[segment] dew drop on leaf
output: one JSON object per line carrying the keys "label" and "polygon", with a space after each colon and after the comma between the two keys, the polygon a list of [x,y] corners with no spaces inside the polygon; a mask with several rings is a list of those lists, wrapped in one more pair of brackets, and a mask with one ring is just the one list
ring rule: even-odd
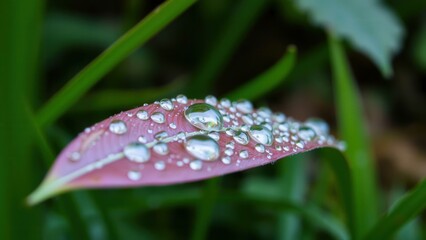
{"label": "dew drop on leaf", "polygon": [[310,141],[314,139],[316,137],[316,133],[315,132],[311,127],[307,126],[301,126],[299,129],[298,134],[299,138],[306,141]]}
{"label": "dew drop on leaf", "polygon": [[147,111],[143,110],[139,110],[136,114],[137,118],[141,119],[142,120],[147,120],[149,119],[149,115]]}
{"label": "dew drop on leaf", "polygon": [[273,137],[272,133],[266,126],[262,125],[254,125],[252,126],[251,126],[248,132],[249,134],[252,139],[259,143],[267,146],[271,146],[273,142]]}
{"label": "dew drop on leaf", "polygon": [[217,160],[220,154],[219,150],[220,151],[218,143],[212,138],[208,136],[204,135],[195,135],[195,136],[188,138],[186,142],[185,143],[185,147],[188,152],[189,153],[193,156],[199,159],[206,161],[212,161]]}
{"label": "dew drop on leaf", "polygon": [[133,181],[136,181],[140,179],[142,175],[139,171],[132,170],[128,172],[127,175],[128,178]]}
{"label": "dew drop on leaf", "polygon": [[188,100],[186,96],[181,94],[176,97],[176,101],[181,104],[187,104]]}
{"label": "dew drop on leaf", "polygon": [[255,146],[255,150],[260,153],[264,153],[265,152],[265,148],[264,145],[260,144],[256,144]]}
{"label": "dew drop on leaf", "polygon": [[239,152],[239,156],[244,159],[248,158],[249,156],[249,154],[247,150],[242,150]]}
{"label": "dew drop on leaf", "polygon": [[234,140],[238,143],[242,145],[247,145],[249,142],[249,138],[247,134],[244,132],[239,130],[237,131],[236,131],[233,137]]}
{"label": "dew drop on leaf", "polygon": [[161,131],[157,133],[154,135],[155,140],[156,139],[157,140],[161,140],[167,137],[168,137],[168,133],[165,131]]}
{"label": "dew drop on leaf", "polygon": [[247,100],[239,100],[236,104],[236,106],[237,110],[243,113],[249,113],[253,112],[253,106],[251,102]]}
{"label": "dew drop on leaf", "polygon": [[174,107],[172,101],[169,99],[165,98],[165,99],[160,100],[160,107],[164,109],[165,110],[170,111],[174,109]]}
{"label": "dew drop on leaf", "polygon": [[159,171],[161,171],[165,170],[166,166],[166,163],[163,161],[159,161],[154,164],[154,168]]}
{"label": "dew drop on leaf", "polygon": [[121,135],[127,132],[127,127],[126,123],[120,120],[113,120],[109,125],[109,131],[115,134]]}
{"label": "dew drop on leaf", "polygon": [[150,158],[151,155],[149,149],[145,146],[147,145],[138,142],[134,142],[129,144],[124,148],[123,152],[127,159],[130,159],[128,160],[136,162],[140,163],[147,162]]}
{"label": "dew drop on leaf", "polygon": [[167,155],[169,153],[169,149],[167,143],[161,142],[157,142],[159,143],[156,143],[153,147],[154,152],[160,155]]}
{"label": "dew drop on leaf", "polygon": [[231,158],[228,156],[226,156],[221,159],[222,163],[226,164],[227,165],[231,163]]}
{"label": "dew drop on leaf", "polygon": [[209,95],[205,97],[205,101],[208,105],[209,104],[213,106],[216,106],[217,104],[217,99],[216,97],[212,95]]}
{"label": "dew drop on leaf", "polygon": [[204,103],[197,103],[190,106],[186,109],[184,114],[186,119],[194,126],[202,130],[211,131],[218,131],[222,129],[223,125],[223,118],[219,111],[214,107],[208,104]]}
{"label": "dew drop on leaf", "polygon": [[191,161],[189,165],[192,170],[194,170],[198,171],[202,169],[202,166],[203,164],[201,160],[193,160],[195,161]]}
{"label": "dew drop on leaf", "polygon": [[159,112],[155,112],[151,115],[151,119],[155,122],[158,123],[160,123],[160,124],[165,122],[165,117],[163,113]]}

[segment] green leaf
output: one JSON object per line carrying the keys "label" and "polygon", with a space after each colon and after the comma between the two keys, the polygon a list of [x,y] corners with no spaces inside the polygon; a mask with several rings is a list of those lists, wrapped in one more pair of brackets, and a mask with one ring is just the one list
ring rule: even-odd
{"label": "green leaf", "polygon": [[296,56],[296,49],[294,46],[290,46],[287,52],[277,63],[254,79],[230,93],[226,96],[232,99],[236,99],[245,98],[251,100],[255,100],[276,88],[281,83],[286,80],[288,75],[293,68],[295,62]]}
{"label": "green leaf", "polygon": [[58,118],[66,111],[84,94],[98,81],[103,77],[119,63],[139,47],[145,43],[168,24],[193,4],[197,0],[169,0],[161,5],[115,42],[74,77],[43,106],[38,113],[37,120],[41,127],[43,127],[53,122]]}
{"label": "green leaf", "polygon": [[345,38],[358,50],[367,55],[380,69],[384,76],[388,77],[392,76],[391,58],[399,49],[402,43],[403,29],[398,19],[391,10],[386,7],[377,0],[324,0],[320,1],[314,0],[297,0],[296,3],[300,9],[307,12],[315,23],[334,32],[338,36]]}
{"label": "green leaf", "polygon": [[361,101],[357,87],[351,73],[342,45],[336,37],[331,34],[329,36],[329,42],[332,65],[336,107],[337,109],[337,118],[341,137],[347,144],[347,149],[345,154],[349,164],[351,172],[353,196],[353,214],[352,229],[354,239],[358,239],[374,224],[378,217],[378,190],[377,190],[373,156],[370,142],[366,132],[366,127],[364,123]]}
{"label": "green leaf", "polygon": [[390,211],[390,212],[381,219],[378,222],[374,227],[367,235],[365,239],[390,239],[394,233],[416,216],[422,212],[426,207],[426,180],[422,180],[410,193],[408,193],[401,198]]}

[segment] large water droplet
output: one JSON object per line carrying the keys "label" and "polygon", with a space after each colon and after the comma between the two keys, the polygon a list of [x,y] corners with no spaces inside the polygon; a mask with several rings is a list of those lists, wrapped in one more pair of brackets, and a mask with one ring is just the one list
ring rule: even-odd
{"label": "large water droplet", "polygon": [[208,105],[209,104],[213,106],[216,106],[217,104],[217,98],[215,96],[209,95],[205,97],[205,101]]}
{"label": "large water droplet", "polygon": [[110,123],[109,128],[110,132],[120,135],[126,133],[127,131],[127,127],[126,123],[121,120],[114,120]]}
{"label": "large water droplet", "polygon": [[249,134],[252,139],[259,143],[267,146],[271,146],[273,143],[273,135],[272,133],[266,126],[262,125],[254,125],[250,127]]}
{"label": "large water droplet", "polygon": [[247,134],[244,132],[239,130],[237,131],[236,131],[233,137],[234,140],[238,143],[243,145],[247,145],[249,142],[249,138]]}
{"label": "large water droplet", "polygon": [[194,170],[196,170],[197,171],[202,169],[202,166],[203,164],[201,160],[195,160],[193,161],[189,164],[191,169]]}
{"label": "large water droplet", "polygon": [[133,171],[129,171],[127,174],[127,176],[130,180],[135,181],[139,180],[141,178],[142,174],[138,171],[132,170]]}
{"label": "large water droplet", "polygon": [[188,101],[187,97],[184,95],[181,94],[176,97],[176,101],[181,104],[186,104]]}
{"label": "large water droplet", "polygon": [[251,102],[247,100],[239,100],[236,104],[236,106],[237,110],[243,113],[251,113],[253,110],[253,106]]}
{"label": "large water droplet", "polygon": [[155,152],[160,155],[167,155],[169,153],[169,149],[167,143],[161,142],[159,142],[153,146],[153,148],[154,152]]}
{"label": "large water droplet", "polygon": [[143,110],[139,110],[136,115],[137,117],[138,118],[142,120],[147,120],[149,119],[149,115],[147,111]]}
{"label": "large water droplet", "polygon": [[162,99],[160,102],[161,109],[162,107],[165,110],[169,111],[173,110],[174,107],[172,101],[170,99],[164,98],[166,99]]}
{"label": "large water droplet", "polygon": [[217,142],[215,140],[208,136],[204,135],[195,135],[195,136],[188,138],[186,142],[185,143],[185,147],[188,152],[193,156],[202,160],[207,161],[212,161],[217,160],[220,154],[219,151],[219,146]]}
{"label": "large water droplet", "polygon": [[154,122],[159,123],[160,123],[160,124],[165,122],[165,118],[164,114],[163,114],[160,112],[154,112],[151,116],[151,118]]}
{"label": "large water droplet", "polygon": [[187,108],[184,114],[186,119],[194,126],[202,130],[213,131],[218,131],[222,129],[223,125],[223,118],[219,111],[214,107],[208,104],[204,103],[198,103],[192,105]]}
{"label": "large water droplet", "polygon": [[129,144],[124,148],[123,152],[126,157],[131,161],[137,162],[141,163],[146,162],[150,159],[150,152],[148,148],[143,144],[138,142],[134,142]]}
{"label": "large water droplet", "polygon": [[298,135],[301,139],[306,141],[310,141],[316,137],[316,133],[315,132],[311,127],[307,126],[302,126],[300,127],[299,128]]}

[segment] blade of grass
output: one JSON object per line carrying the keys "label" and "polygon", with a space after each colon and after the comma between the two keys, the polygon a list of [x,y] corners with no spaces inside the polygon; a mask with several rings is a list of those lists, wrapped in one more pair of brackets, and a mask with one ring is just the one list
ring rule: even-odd
{"label": "blade of grass", "polygon": [[333,74],[335,96],[339,129],[342,138],[347,144],[347,149],[345,153],[350,166],[353,188],[353,202],[354,218],[352,231],[353,230],[353,239],[360,239],[375,222],[378,217],[378,205],[376,179],[372,154],[371,147],[364,122],[362,108],[357,87],[353,79],[342,45],[336,37],[330,34],[329,41],[330,52]]}
{"label": "blade of grass", "polygon": [[41,29],[44,7],[44,0],[28,0],[24,1],[2,0],[0,4],[0,67],[0,106],[2,113],[0,120],[0,159],[1,163],[0,174],[0,239],[42,239],[42,228],[37,223],[43,222],[43,216],[40,208],[34,209],[29,209],[24,206],[23,199],[34,186],[37,166],[33,160],[33,149],[28,135],[30,123],[25,110],[25,103],[34,100],[38,70],[39,47],[41,36]]}
{"label": "blade of grass", "polygon": [[[303,155],[298,155],[292,156],[283,161],[278,162],[279,179],[278,180],[281,186],[280,187],[282,198],[297,203],[302,204],[304,194],[306,190],[306,178],[305,174],[306,164],[307,159],[305,154]],[[298,239],[298,235],[301,228],[300,216],[293,213],[283,212],[279,214],[278,225],[279,225],[278,232],[278,239]]]}
{"label": "blade of grass", "polygon": [[197,0],[169,0],[161,5],[121,37],[100,55],[75,76],[59,91],[41,108],[37,115],[37,120],[41,127],[43,127],[53,122],[72,106],[75,102],[114,67],[139,47],[145,43],[168,24],[193,4]]}
{"label": "blade of grass", "polygon": [[287,51],[284,55],[277,63],[254,79],[230,93],[228,94],[228,98],[236,100],[242,98],[246,98],[250,100],[255,100],[276,88],[278,86],[285,80],[292,69],[296,60],[296,49],[294,46],[290,46]]}
{"label": "blade of grass", "polygon": [[366,235],[365,239],[390,239],[392,235],[409,221],[419,214],[426,208],[426,180],[423,180],[410,192],[404,195],[395,205],[390,211],[387,215],[381,218],[370,232]]}
{"label": "blade of grass", "polygon": [[227,21],[224,21],[225,24],[222,30],[217,34],[218,38],[214,42],[216,43],[204,58],[204,60],[195,74],[191,82],[190,87],[188,90],[192,97],[203,97],[211,91],[212,91],[214,81],[222,70],[237,47],[252,25],[261,14],[268,2],[267,0],[262,1],[254,0],[241,0],[237,5]]}

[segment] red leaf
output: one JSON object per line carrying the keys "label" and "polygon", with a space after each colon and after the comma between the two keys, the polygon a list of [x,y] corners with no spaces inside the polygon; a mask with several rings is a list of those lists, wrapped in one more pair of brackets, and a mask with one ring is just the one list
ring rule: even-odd
{"label": "red leaf", "polygon": [[167,99],[124,112],[111,117],[88,128],[69,144],[61,153],[43,183],[28,199],[29,204],[35,204],[60,192],[80,188],[126,187],[152,185],[162,185],[193,181],[222,175],[270,163],[286,156],[311,150],[320,147],[337,147],[343,145],[328,134],[328,126],[323,122],[314,119],[303,123],[287,118],[282,113],[273,113],[267,108],[253,109],[250,102],[243,100],[231,103],[228,99],[223,99],[219,102],[211,95],[204,100],[187,100],[185,96],[180,95],[175,99]]}

